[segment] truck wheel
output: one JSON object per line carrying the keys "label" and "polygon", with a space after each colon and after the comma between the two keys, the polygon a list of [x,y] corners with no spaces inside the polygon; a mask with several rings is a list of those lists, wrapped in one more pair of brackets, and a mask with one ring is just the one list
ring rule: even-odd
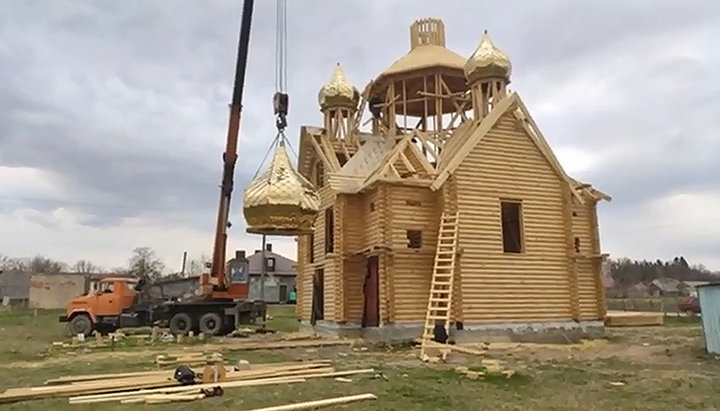
{"label": "truck wheel", "polygon": [[204,314],[200,317],[199,326],[199,330],[206,335],[213,336],[219,334],[221,330],[223,325],[222,318],[218,313],[210,312]]}
{"label": "truck wheel", "polygon": [[68,325],[68,329],[73,336],[80,334],[87,336],[91,333],[93,326],[92,322],[89,316],[85,314],[79,314],[71,319]]}
{"label": "truck wheel", "polygon": [[169,328],[171,333],[175,335],[186,335],[192,328],[192,320],[190,316],[186,313],[177,313],[169,320]]}

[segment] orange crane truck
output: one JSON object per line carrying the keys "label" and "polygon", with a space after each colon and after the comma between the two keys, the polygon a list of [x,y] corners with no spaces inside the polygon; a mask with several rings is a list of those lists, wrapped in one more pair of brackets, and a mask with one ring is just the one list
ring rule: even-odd
{"label": "orange crane truck", "polygon": [[245,73],[246,69],[253,5],[253,0],[245,0],[243,6],[239,44],[225,152],[223,154],[223,168],[220,199],[216,225],[212,261],[209,267],[211,272],[203,274],[200,278],[198,295],[184,301],[164,301],[152,297],[145,292],[147,285],[138,280],[118,277],[101,280],[97,291],[69,302],[64,316],[60,317],[60,322],[67,322],[71,334],[88,334],[95,330],[102,331],[125,327],[147,326],[156,324],[167,325],[173,334],[184,334],[190,331],[198,331],[210,335],[233,331],[238,324],[253,324],[265,326],[266,304],[262,301],[248,301],[249,279],[247,264],[234,267],[232,275],[228,276],[226,270],[226,248],[231,194],[233,189],[234,170],[237,157],[237,148]]}

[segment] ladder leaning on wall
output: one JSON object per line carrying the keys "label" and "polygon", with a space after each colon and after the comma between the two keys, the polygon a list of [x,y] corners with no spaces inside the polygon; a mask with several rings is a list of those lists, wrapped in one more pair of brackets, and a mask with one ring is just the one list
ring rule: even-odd
{"label": "ladder leaning on wall", "polygon": [[426,318],[422,337],[421,358],[425,359],[433,346],[437,347],[437,342],[433,341],[436,324],[444,327],[446,335],[449,335],[452,300],[452,294],[456,261],[459,221],[458,213],[443,213],[441,217],[435,258],[426,314]]}

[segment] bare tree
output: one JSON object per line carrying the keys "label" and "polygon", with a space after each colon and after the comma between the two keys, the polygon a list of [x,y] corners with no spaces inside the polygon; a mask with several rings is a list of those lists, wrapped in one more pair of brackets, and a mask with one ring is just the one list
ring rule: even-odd
{"label": "bare tree", "polygon": [[206,265],[207,262],[211,261],[210,257],[206,254],[202,254],[199,258],[195,258],[190,261],[186,266],[186,271],[185,269],[186,276],[199,276],[207,270]]}
{"label": "bare tree", "polygon": [[67,268],[67,264],[63,262],[57,261],[50,258],[44,257],[39,255],[32,258],[29,263],[28,266],[29,271],[33,273],[56,274],[62,271]]}
{"label": "bare tree", "polygon": [[26,267],[25,263],[22,259],[18,258],[11,257],[3,255],[0,255],[0,271],[7,270],[17,270],[24,271]]}
{"label": "bare tree", "polygon": [[87,260],[83,260],[81,259],[76,262],[73,268],[75,272],[87,274],[92,273],[97,273],[101,271],[99,267]]}
{"label": "bare tree", "polygon": [[148,247],[140,247],[133,250],[133,255],[130,259],[128,272],[137,277],[145,280],[149,282],[156,280],[161,276],[165,266],[154,250]]}

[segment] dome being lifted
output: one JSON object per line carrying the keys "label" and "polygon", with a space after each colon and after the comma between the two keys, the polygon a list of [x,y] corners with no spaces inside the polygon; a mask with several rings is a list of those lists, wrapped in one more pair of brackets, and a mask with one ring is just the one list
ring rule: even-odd
{"label": "dome being lifted", "polygon": [[296,170],[292,166],[282,140],[276,145],[272,162],[267,170],[251,182],[244,192],[244,200],[243,211],[248,226],[247,231],[251,233],[274,235],[296,235],[311,232],[319,207],[319,197],[312,184]]}
{"label": "dome being lifted", "polygon": [[465,64],[464,69],[465,74],[469,82],[473,82],[481,78],[496,77],[500,77],[509,82],[511,71],[511,64],[510,60],[506,54],[495,46],[486,30],[481,41],[474,53],[470,57]]}
{"label": "dome being lifted", "polygon": [[323,110],[329,107],[345,106],[346,107],[356,107],[359,100],[359,92],[355,86],[347,80],[339,63],[338,63],[333,72],[330,81],[321,88],[318,97],[319,104]]}

